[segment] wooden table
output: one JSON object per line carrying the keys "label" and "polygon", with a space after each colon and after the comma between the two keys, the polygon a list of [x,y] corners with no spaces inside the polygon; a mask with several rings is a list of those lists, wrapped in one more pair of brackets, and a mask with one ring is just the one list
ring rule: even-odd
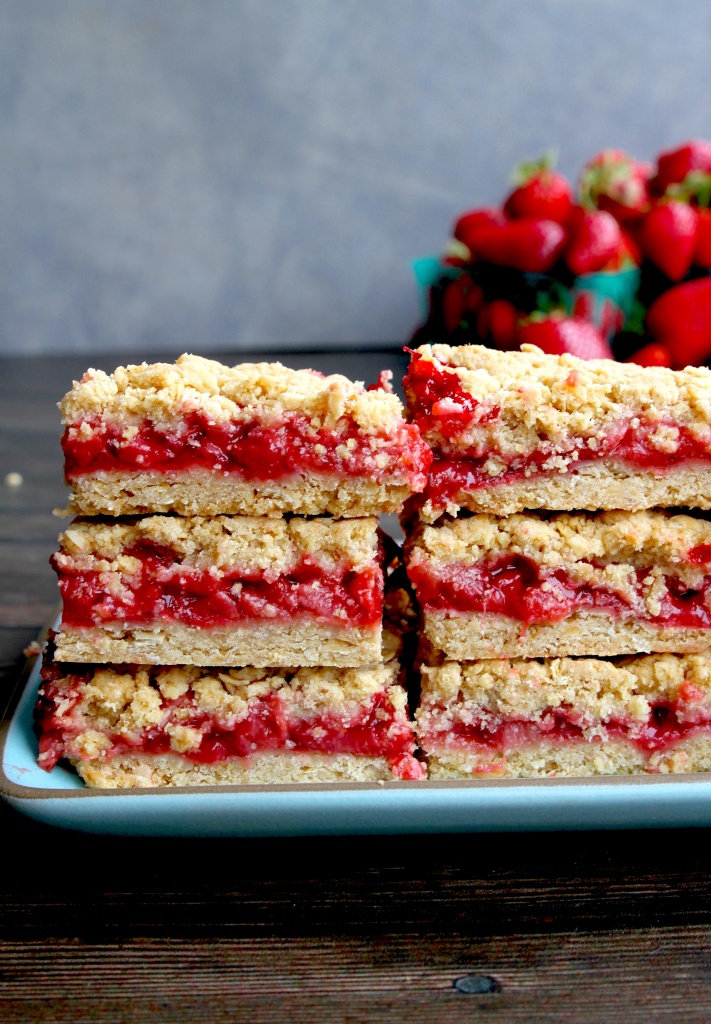
{"label": "wooden table", "polygon": [[[706,1022],[711,1021],[711,895],[709,830],[248,840],[121,839],[74,834],[34,824],[0,803],[5,868],[0,885],[0,1018],[1,1022],[210,1022],[444,1022],[495,1021]],[[0,542],[2,546],[0,614],[0,684],[8,694],[22,662],[22,650],[49,617],[58,598],[54,576],[47,564],[60,524],[50,512],[64,501],[56,401],[90,363],[112,370],[119,357],[0,359]],[[384,364],[400,371],[405,359],[399,352],[283,356],[283,361],[372,380]],[[22,474],[23,485],[13,488],[1,481],[12,471]]]}

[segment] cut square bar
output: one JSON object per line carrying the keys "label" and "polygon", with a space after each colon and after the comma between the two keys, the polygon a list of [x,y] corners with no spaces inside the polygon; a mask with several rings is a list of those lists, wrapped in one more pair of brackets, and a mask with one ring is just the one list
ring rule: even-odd
{"label": "cut square bar", "polygon": [[383,591],[382,548],[376,519],[275,519],[252,517],[193,517],[150,516],[135,519],[77,520],[60,537],[60,550],[53,558],[63,599],[62,620],[56,643],[59,661],[153,664],[240,665],[360,666],[380,661]]}
{"label": "cut square bar", "polygon": [[182,515],[234,514],[280,516],[286,513],[358,517],[398,511],[409,494],[423,488],[432,454],[414,426],[405,422],[399,397],[382,387],[370,391],[340,375],[324,376],[312,370],[293,370],[276,363],[243,364],[230,368],[201,356],[184,355],[175,363],[119,367],[112,375],[90,369],[60,403],[64,426],[65,477],[72,489],[68,511],[84,515],[176,512]]}
{"label": "cut square bar", "polygon": [[616,660],[560,658],[544,661],[488,660],[466,663],[446,662],[423,666],[421,702],[416,714],[419,743],[427,761],[430,779],[514,777],[551,777],[711,771],[711,654],[693,655],[648,655]]}
{"label": "cut square bar", "polygon": [[595,655],[603,657],[642,652],[699,652],[711,645],[711,524],[703,519],[654,511],[631,513],[620,512],[555,514],[521,513],[502,518],[484,514],[451,520],[443,518],[435,525],[420,524],[407,543],[407,570],[421,609],[424,633],[430,644],[454,661],[504,657],[552,657],[568,655]]}
{"label": "cut square bar", "polygon": [[526,509],[571,510],[618,509],[632,511],[657,507],[711,508],[711,370],[692,366],[680,371],[600,360],[547,355],[530,345],[520,352],[501,352],[478,346],[425,345],[414,353],[404,384],[411,418],[435,453],[426,490],[411,500],[422,518],[431,521],[446,511],[456,515],[458,509],[506,515]]}
{"label": "cut square bar", "polygon": [[68,759],[88,786],[102,788],[324,782],[354,782],[425,778],[425,769],[415,757],[414,726],[408,717],[406,691],[398,681],[399,665],[392,649],[388,660],[364,668],[218,668],[61,664],[46,656],[42,673],[43,682],[35,715],[40,739],[39,765],[50,771],[59,760]]}

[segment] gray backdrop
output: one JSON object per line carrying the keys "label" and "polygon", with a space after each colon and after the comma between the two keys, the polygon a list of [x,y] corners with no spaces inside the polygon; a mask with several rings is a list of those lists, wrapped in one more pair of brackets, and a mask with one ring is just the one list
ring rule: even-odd
{"label": "gray backdrop", "polygon": [[0,353],[217,349],[245,352],[282,346],[374,345],[405,341],[419,317],[409,260],[442,248],[453,216],[465,207],[501,198],[515,162],[555,145],[563,171],[575,175],[586,157],[604,146],[620,146],[644,158],[689,136],[711,137],[711,4],[702,0],[478,0],[9,0],[0,0],[0,208]]}

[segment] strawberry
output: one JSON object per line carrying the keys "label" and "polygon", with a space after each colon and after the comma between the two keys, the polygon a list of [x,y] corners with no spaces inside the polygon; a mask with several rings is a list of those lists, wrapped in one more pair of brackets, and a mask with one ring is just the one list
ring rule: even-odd
{"label": "strawberry", "polygon": [[699,207],[696,211],[698,219],[698,227],[693,262],[697,265],[705,269],[711,269],[711,209]]}
{"label": "strawberry", "polygon": [[561,225],[554,221],[543,219],[522,219],[510,221],[505,225],[484,230],[476,236],[476,251],[479,258],[498,265],[535,273],[544,273],[551,269],[567,243],[567,233]]}
{"label": "strawberry", "polygon": [[651,168],[648,164],[642,163],[620,150],[611,149],[600,152],[584,166],[579,185],[579,191],[582,205],[587,209],[597,209],[610,213],[621,223],[633,220],[647,211],[650,204],[648,184]]}
{"label": "strawberry", "polygon": [[671,287],[654,301],[647,312],[646,323],[648,331],[654,339],[667,347],[671,355],[672,367],[677,368],[704,363],[711,355],[711,275]]}
{"label": "strawberry", "polygon": [[477,308],[483,297],[483,293],[481,289],[473,280],[470,274],[464,273],[446,284],[442,298],[442,315],[445,328],[449,334],[459,328],[463,320],[468,319],[467,314],[473,313]]}
{"label": "strawberry", "polygon": [[518,341],[520,345],[531,344],[536,346],[546,353],[558,355],[568,353],[583,359],[613,358],[612,350],[605,339],[593,324],[576,317],[567,317],[561,314],[553,314],[543,318],[532,318],[518,328]]}
{"label": "strawberry", "polygon": [[663,195],[671,185],[683,182],[686,177],[692,172],[698,171],[711,173],[711,143],[701,140],[692,140],[673,150],[666,151],[658,156],[657,165],[657,172],[651,183],[652,188],[657,195]]}
{"label": "strawberry", "polygon": [[583,214],[579,219],[564,256],[567,266],[577,276],[599,271],[609,263],[622,247],[622,230],[612,214],[598,210]]}
{"label": "strawberry", "polygon": [[514,175],[514,181],[517,186],[506,199],[503,212],[511,219],[534,218],[552,220],[566,227],[573,205],[572,190],[566,178],[552,168],[552,157],[548,154],[536,161],[521,164]]}
{"label": "strawberry", "polygon": [[680,281],[687,273],[693,261],[698,227],[698,216],[696,210],[685,203],[675,200],[669,200],[658,204],[647,214],[641,226],[639,237],[641,248],[645,256],[673,281]]}
{"label": "strawberry", "polygon": [[517,332],[518,321],[521,316],[512,303],[504,299],[494,299],[488,305],[488,316],[487,320],[488,332],[494,344],[498,349],[506,351],[514,350],[518,347]]}
{"label": "strawberry", "polygon": [[483,230],[494,228],[504,225],[507,219],[501,210],[490,207],[476,208],[466,212],[459,217],[453,226],[453,237],[469,248],[472,258],[475,258],[476,236]]}
{"label": "strawberry", "polygon": [[646,345],[641,348],[628,357],[624,362],[648,367],[655,366],[670,368],[672,364],[671,354],[666,346],[659,343],[654,342]]}

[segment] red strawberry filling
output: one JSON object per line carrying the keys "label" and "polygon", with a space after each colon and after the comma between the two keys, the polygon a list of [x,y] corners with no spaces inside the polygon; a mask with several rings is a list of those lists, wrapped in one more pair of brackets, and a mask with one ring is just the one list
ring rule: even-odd
{"label": "red strawberry filling", "polygon": [[[696,706],[692,709],[682,701],[654,703],[646,721],[611,719],[601,723],[584,722],[576,718],[574,709],[564,707],[550,708],[536,721],[515,719],[476,721],[471,722],[456,718],[452,721],[451,715],[453,708],[438,707],[431,709],[431,725],[422,741],[425,749],[459,748],[480,749],[484,752],[505,752],[544,740],[562,744],[573,742],[598,742],[620,740],[633,744],[643,751],[650,753],[671,747],[698,731],[707,731],[711,722],[711,709]],[[586,739],[586,730],[592,725],[596,726],[596,735],[590,740]],[[440,719],[438,713],[446,711],[446,716]],[[484,766],[483,771],[491,770],[488,766]]]}
{"label": "red strawberry filling", "polygon": [[177,428],[168,430],[146,421],[135,432],[113,422],[101,419],[80,421],[67,427],[62,440],[66,479],[70,481],[84,474],[102,472],[181,472],[198,469],[222,472],[258,482],[284,479],[307,472],[379,479],[392,474],[394,468],[417,490],[423,486],[430,456],[429,449],[412,425],[404,425],[393,435],[363,435],[355,426],[338,435],[324,428],[317,429],[303,416],[292,414],[274,426],[257,421],[210,422],[203,414],[195,413],[185,417]]}
{"label": "red strawberry filling", "polygon": [[[682,462],[711,462],[711,433],[702,436],[679,424],[630,416],[601,439],[595,438],[591,447],[586,437],[571,435],[567,447],[557,444],[555,450],[546,445],[523,454],[507,455],[492,448],[470,449],[464,454],[455,451],[435,452],[427,485],[421,500],[431,500],[436,506],[443,507],[461,491],[512,483],[534,475],[560,473],[560,458],[568,458],[567,472],[571,472],[584,463],[604,459],[623,464],[634,470],[663,472]],[[453,442],[473,425],[484,425],[497,419],[501,412],[497,406],[486,406],[464,390],[458,375],[414,354],[405,382],[415,421],[425,437],[434,433]],[[674,454],[653,444],[658,430],[669,427],[676,431]],[[487,472],[487,464],[493,456],[503,469],[494,476]],[[549,470],[547,463],[553,457],[555,466]]]}
{"label": "red strawberry filling", "polygon": [[[385,692],[377,693],[354,711],[341,713],[329,712],[303,717],[292,713],[278,692],[272,692],[250,701],[247,713],[237,721],[226,722],[194,707],[191,715],[179,717],[180,725],[198,730],[202,735],[198,748],[180,755],[193,762],[207,764],[272,751],[340,753],[386,758],[396,778],[410,780],[424,778],[424,768],[413,756],[414,745],[411,724],[397,713]],[[62,757],[72,753],[72,742],[87,727],[79,715],[73,720],[71,712],[80,700],[81,675],[71,676],[69,690],[54,665],[43,669],[44,684],[42,696],[35,714],[40,737],[39,765],[49,772]],[[171,753],[171,737],[166,727],[172,723],[176,711],[192,707],[195,697],[189,692],[176,700],[162,700],[163,719],[160,724],[133,734],[105,734],[109,743],[101,757],[108,760],[119,755],[142,753],[153,755]]]}
{"label": "red strawberry filling", "polygon": [[142,562],[140,572],[120,576],[120,587],[112,586],[106,574],[98,570],[75,567],[65,559],[60,566],[54,558],[63,600],[63,625],[77,628],[116,624],[136,625],[159,622],[175,622],[202,629],[260,620],[279,622],[302,618],[341,625],[375,626],[382,618],[382,570],[377,566],[367,566],[357,570],[346,564],[327,572],[310,558],[304,558],[283,575],[250,573],[235,567],[220,575],[210,571],[180,565],[173,550],[144,542],[124,552]]}
{"label": "red strawberry filling", "polygon": [[[607,587],[580,583],[563,570],[545,568],[523,556],[501,556],[490,562],[476,565],[448,564],[437,570],[422,564],[413,563],[407,568],[419,602],[425,610],[456,614],[483,613],[504,615],[528,625],[557,622],[579,611],[601,611],[618,618],[632,617],[665,628],[711,628],[710,592],[711,576],[705,576],[699,589],[688,589],[678,577],[665,576],[666,592],[659,598],[660,612],[652,616],[644,602],[645,580],[649,573],[649,568],[638,569],[632,594],[624,594]],[[692,555],[692,564],[699,564]]]}

